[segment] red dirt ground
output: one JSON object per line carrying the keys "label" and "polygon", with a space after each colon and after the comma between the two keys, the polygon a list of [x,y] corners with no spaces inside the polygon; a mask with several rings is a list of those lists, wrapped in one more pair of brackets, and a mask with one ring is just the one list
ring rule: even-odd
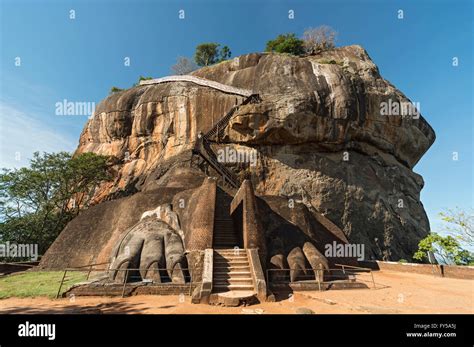
{"label": "red dirt ground", "polygon": [[[331,313],[338,314],[353,313],[357,314],[378,313],[386,314],[407,313],[453,313],[474,314],[474,280],[443,278],[420,274],[385,271],[373,272],[376,284],[376,289],[331,290],[322,292],[315,291],[294,293],[292,296],[280,298],[275,302],[270,302],[244,307],[226,307],[190,304],[190,297],[168,296],[135,296],[124,298],[98,297],[80,297],[54,300],[42,297],[30,298],[12,298],[0,300],[0,314],[17,313],[98,313],[187,314],[285,314],[297,313],[297,308],[309,308],[315,313],[327,314]],[[372,283],[369,274],[362,278],[371,287]]]}

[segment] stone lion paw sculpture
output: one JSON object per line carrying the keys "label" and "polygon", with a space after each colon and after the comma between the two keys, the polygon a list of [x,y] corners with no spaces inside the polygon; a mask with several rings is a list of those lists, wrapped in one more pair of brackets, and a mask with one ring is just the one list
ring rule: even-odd
{"label": "stone lion paw sculpture", "polygon": [[[171,210],[171,204],[160,206],[154,210],[145,212],[142,216],[140,221],[128,230],[123,238],[119,241],[114,250],[109,273],[109,279],[116,281],[128,281],[130,277],[138,277],[144,280],[151,280],[156,283],[161,283],[163,278],[163,273],[169,277],[173,283],[185,283],[185,277],[183,272],[185,260],[183,241],[183,233],[180,229],[177,214]],[[166,271],[161,271],[158,269],[166,269]],[[126,269],[131,269],[128,273]],[[132,269],[140,269],[139,271]]]}
{"label": "stone lion paw sculpture", "polygon": [[[273,268],[280,269],[289,269],[290,279],[292,282],[299,279],[304,274],[307,280],[310,276],[307,270],[308,268],[307,263],[315,274],[315,279],[319,281],[323,281],[324,275],[324,270],[329,270],[328,260],[316,248],[311,242],[305,242],[303,247],[294,247],[287,253],[282,250],[270,258],[270,263]],[[278,277],[287,275],[287,273],[281,273]]]}

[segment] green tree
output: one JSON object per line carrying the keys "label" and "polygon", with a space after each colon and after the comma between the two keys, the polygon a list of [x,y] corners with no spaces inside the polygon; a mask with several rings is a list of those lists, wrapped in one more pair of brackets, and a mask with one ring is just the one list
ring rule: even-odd
{"label": "green tree", "polygon": [[452,264],[461,265],[470,264],[473,260],[473,256],[469,251],[462,249],[458,241],[453,237],[449,235],[445,237],[435,233],[431,233],[419,242],[419,248],[412,258],[422,261],[427,259],[427,253],[432,252],[440,258],[442,263],[447,264]]}
{"label": "green tree", "polygon": [[229,59],[231,55],[231,52],[228,46],[224,46],[219,50],[220,44],[214,43],[204,43],[197,46],[196,49],[194,58],[197,65],[202,66],[209,66],[222,61]]}
{"label": "green tree", "polygon": [[37,243],[41,255],[55,239],[67,223],[78,214],[80,210],[88,207],[99,184],[110,179],[108,158],[92,153],[84,153],[72,158],[69,153],[61,152],[54,154],[43,153],[41,156],[37,151],[30,162],[30,166],[12,170],[4,169],[0,176],[0,242],[21,243]]}
{"label": "green tree", "polygon": [[220,51],[219,56],[220,54],[219,62],[224,61],[230,58],[231,56],[231,52],[229,47],[227,46],[223,46]]}
{"label": "green tree", "polygon": [[458,240],[467,245],[472,247],[474,244],[474,210],[464,211],[458,208],[447,210],[439,214],[442,220],[447,223],[446,228],[447,233],[451,234]]}
{"label": "green tree", "polygon": [[304,40],[298,39],[294,33],[289,33],[287,34],[281,34],[275,39],[267,42],[265,51],[269,52],[286,53],[296,55],[300,55],[305,52],[304,45]]}

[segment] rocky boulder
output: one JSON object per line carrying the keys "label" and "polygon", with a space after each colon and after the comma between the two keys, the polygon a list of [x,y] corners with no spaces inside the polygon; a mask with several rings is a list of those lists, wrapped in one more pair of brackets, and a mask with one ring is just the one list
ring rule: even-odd
{"label": "rocky boulder", "polygon": [[[434,131],[420,114],[397,114],[395,107],[389,116],[384,111],[385,105],[408,105],[410,100],[381,76],[365,50],[359,46],[348,46],[305,57],[260,53],[244,55],[219,64],[195,71],[192,75],[228,85],[251,90],[260,95],[261,102],[239,107],[227,126],[222,137],[213,144],[214,150],[236,149],[257,153],[255,162],[223,162],[237,174],[244,172],[251,180],[259,198],[259,208],[273,213],[262,213],[269,252],[269,262],[302,264],[306,252],[321,260],[311,266],[324,268],[328,266],[323,257],[325,246],[336,239],[365,245],[365,258],[410,259],[417,247],[419,240],[429,232],[429,223],[420,199],[424,179],[413,171],[414,166],[435,140]],[[187,82],[182,81],[138,86],[111,95],[99,104],[94,115],[87,123],[81,135],[76,153],[89,152],[114,156],[116,161],[114,181],[103,185],[97,193],[96,200],[98,204],[81,214],[96,222],[90,226],[86,217],[78,217],[70,223],[43,259],[44,266],[62,263],[52,255],[65,254],[68,248],[86,247],[94,239],[100,251],[77,250],[77,261],[103,260],[110,257],[113,247],[124,233],[138,221],[143,213],[165,203],[172,203],[178,193],[184,196],[197,196],[185,190],[199,187],[206,176],[188,168],[192,165],[192,149],[199,133],[208,131],[232,107],[242,102],[246,97]],[[74,243],[79,229],[86,244]],[[185,239],[192,232],[184,227]],[[192,225],[189,217],[182,225]],[[317,247],[305,246],[309,242]]]}

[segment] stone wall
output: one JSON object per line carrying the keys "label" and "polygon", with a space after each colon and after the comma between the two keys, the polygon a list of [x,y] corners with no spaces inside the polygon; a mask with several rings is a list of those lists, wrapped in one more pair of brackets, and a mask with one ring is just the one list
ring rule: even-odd
{"label": "stone wall", "polygon": [[175,75],[173,76],[168,76],[161,78],[148,80],[144,80],[140,81],[140,85],[147,85],[164,83],[177,82],[189,82],[221,91],[225,93],[234,94],[244,96],[249,96],[253,94],[251,90],[233,87],[232,86],[220,83],[210,80],[189,75]]}
{"label": "stone wall", "polygon": [[240,204],[242,207],[242,220],[243,244],[244,248],[257,248],[262,261],[266,259],[266,249],[264,232],[261,223],[261,219],[259,213],[257,201],[254,192],[252,184],[250,180],[245,180],[242,184],[231,203],[230,210],[232,216]]}
{"label": "stone wall", "polygon": [[394,262],[372,261],[359,261],[360,266],[370,268],[374,270],[382,270],[402,272],[423,274],[440,276],[450,278],[470,279],[474,279],[474,266],[438,265]]}
{"label": "stone wall", "polygon": [[34,262],[29,262],[9,263],[0,263],[0,276],[23,271],[27,270],[38,265],[40,261],[36,261]]}
{"label": "stone wall", "polygon": [[120,296],[124,293],[124,296],[139,295],[178,295],[182,294],[186,296],[191,295],[192,291],[199,286],[199,283],[176,284],[168,283],[147,285],[128,283],[124,291],[123,284],[105,285],[98,285],[93,283],[89,284],[77,285],[70,288],[61,296],[68,297],[72,295],[79,296]]}

